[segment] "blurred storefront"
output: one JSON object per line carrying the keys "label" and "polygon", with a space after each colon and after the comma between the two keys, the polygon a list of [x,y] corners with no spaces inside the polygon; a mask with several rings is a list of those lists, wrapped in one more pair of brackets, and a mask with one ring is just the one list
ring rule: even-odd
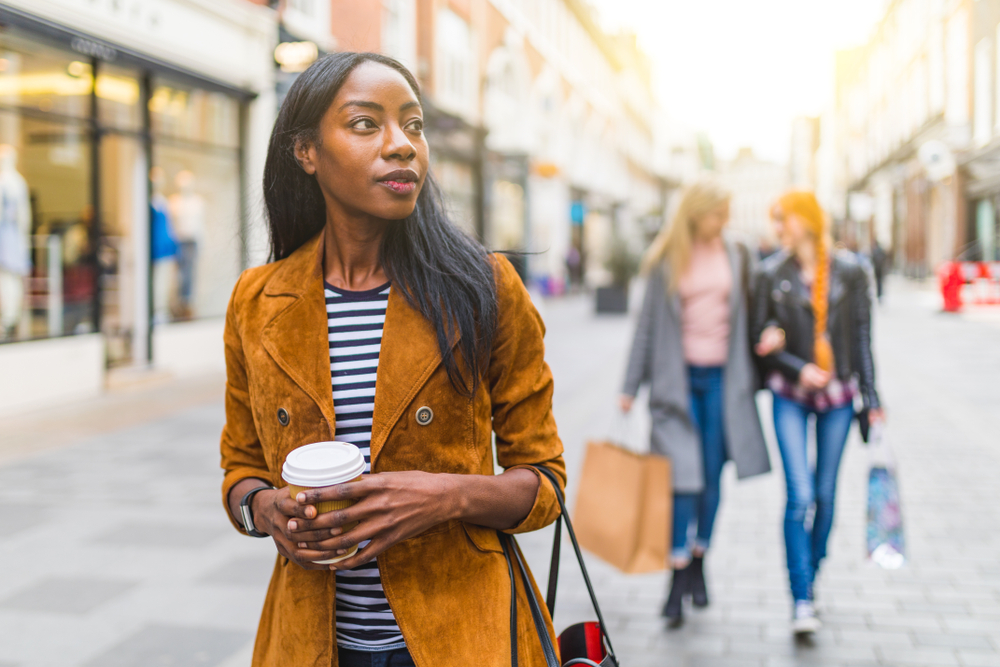
{"label": "blurred storefront", "polygon": [[156,5],[83,4],[69,0],[23,0],[0,4],[0,369],[5,380],[0,391],[0,413],[98,392],[112,376],[148,368],[182,374],[221,365],[220,333],[229,295],[242,267],[262,259],[262,233],[247,227],[248,191],[260,172],[274,110],[273,53],[277,31],[273,12],[238,0],[165,1]]}

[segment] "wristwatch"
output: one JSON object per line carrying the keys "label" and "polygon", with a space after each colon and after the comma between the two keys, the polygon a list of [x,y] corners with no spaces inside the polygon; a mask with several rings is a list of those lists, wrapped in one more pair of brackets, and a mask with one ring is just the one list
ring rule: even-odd
{"label": "wristwatch", "polygon": [[252,499],[255,494],[263,490],[272,490],[276,487],[270,486],[261,486],[253,489],[245,494],[240,503],[240,510],[243,521],[243,526],[249,536],[259,538],[269,537],[268,535],[257,530],[253,521],[251,505]]}

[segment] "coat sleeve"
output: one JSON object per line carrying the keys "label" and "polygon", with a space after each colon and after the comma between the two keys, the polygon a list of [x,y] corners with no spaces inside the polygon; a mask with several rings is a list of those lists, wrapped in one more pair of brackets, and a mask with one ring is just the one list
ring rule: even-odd
{"label": "coat sleeve", "polygon": [[[751,312],[751,324],[750,328],[751,340],[753,347],[758,342],[763,331],[769,326],[782,326],[775,314],[771,295],[773,286],[772,275],[766,271],[759,271],[755,281]],[[802,369],[808,362],[784,349],[763,357],[759,357],[761,371],[766,376],[769,371],[776,370],[782,373],[793,383],[797,383]]]}
{"label": "coat sleeve", "polygon": [[871,409],[880,407],[880,400],[875,385],[875,370],[871,342],[872,308],[874,288],[872,284],[874,280],[870,267],[862,265],[855,270],[850,283],[850,293],[848,297],[853,310],[854,336],[852,347],[856,356],[853,366],[858,370],[859,384],[865,407]]}
{"label": "coat sleeve", "polygon": [[490,360],[488,378],[498,463],[507,470],[522,467],[532,470],[539,478],[539,488],[532,508],[522,522],[505,533],[519,533],[537,530],[555,521],[561,511],[551,481],[534,469],[533,465],[543,465],[553,471],[561,482],[560,493],[564,493],[566,477],[562,443],[558,435],[552,410],[553,380],[551,371],[544,358],[544,325],[519,277],[508,260],[500,255],[494,259],[498,293],[498,325]]}
{"label": "coat sleeve", "polygon": [[650,275],[648,279],[640,315],[638,320],[626,369],[625,381],[622,392],[626,395],[634,397],[638,392],[641,385],[649,381],[652,362],[653,332],[653,313],[656,300],[665,298],[663,286],[663,277],[660,269],[655,269]]}
{"label": "coat sleeve", "polygon": [[225,472],[222,488],[222,498],[226,513],[236,529],[245,534],[243,527],[231,516],[228,502],[230,489],[245,478],[258,478],[271,483],[272,475],[268,468],[253,418],[249,393],[247,372],[240,331],[238,309],[240,281],[237,281],[227,309],[224,333],[225,356],[227,371],[225,398],[226,422],[222,432],[220,445],[221,465]]}

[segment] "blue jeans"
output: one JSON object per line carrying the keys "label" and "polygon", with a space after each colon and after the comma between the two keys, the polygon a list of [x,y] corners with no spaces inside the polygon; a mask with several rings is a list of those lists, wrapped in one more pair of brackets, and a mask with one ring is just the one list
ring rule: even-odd
{"label": "blue jeans", "polygon": [[[776,434],[786,478],[787,498],[784,525],[787,563],[792,594],[795,601],[810,600],[811,587],[820,564],[827,552],[827,542],[833,526],[836,485],[839,466],[853,418],[853,405],[848,405],[823,412],[817,412],[797,402],[775,395],[773,399],[773,412]],[[815,415],[816,442],[817,446],[815,472],[810,469],[807,453],[807,426],[810,413]],[[807,526],[807,517],[810,509],[814,509],[811,525]]]}
{"label": "blue jeans", "polygon": [[344,648],[338,648],[339,667],[415,667],[415,663],[406,648],[384,651],[357,651]]}
{"label": "blue jeans", "polygon": [[689,532],[693,523],[695,528],[695,546],[704,552],[709,546],[720,500],[721,475],[726,458],[723,405],[723,368],[688,366],[688,373],[692,422],[700,438],[703,461],[704,481],[703,492],[696,494],[674,494],[673,513],[672,558],[685,561],[691,557],[691,546],[689,542]]}

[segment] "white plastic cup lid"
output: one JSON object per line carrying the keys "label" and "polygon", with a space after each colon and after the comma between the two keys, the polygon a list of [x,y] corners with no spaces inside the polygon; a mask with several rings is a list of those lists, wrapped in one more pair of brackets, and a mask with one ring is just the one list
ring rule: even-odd
{"label": "white plastic cup lid", "polygon": [[307,487],[320,487],[338,484],[355,479],[365,471],[365,459],[359,448],[352,444],[340,442],[320,442],[299,447],[288,454],[282,468],[282,478],[291,485]]}

